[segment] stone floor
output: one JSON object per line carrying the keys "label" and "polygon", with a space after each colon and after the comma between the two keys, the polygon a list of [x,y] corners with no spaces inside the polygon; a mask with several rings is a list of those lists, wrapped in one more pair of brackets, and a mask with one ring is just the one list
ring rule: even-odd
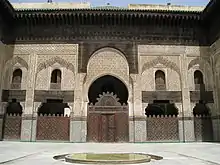
{"label": "stone floor", "polygon": [[150,143],[134,144],[130,143],[110,144],[79,143],[50,143],[42,142],[44,143],[37,142],[33,143],[23,142],[0,142],[0,164],[4,164],[9,165],[9,164],[20,165],[64,165],[70,164],[64,162],[58,161],[53,159],[53,156],[61,154],[69,153],[82,152],[121,152],[129,152],[146,153],[161,156],[165,159],[158,161],[153,161],[149,163],[143,163],[140,165],[158,165],[156,164],[165,165],[220,165],[220,144],[214,143]]}

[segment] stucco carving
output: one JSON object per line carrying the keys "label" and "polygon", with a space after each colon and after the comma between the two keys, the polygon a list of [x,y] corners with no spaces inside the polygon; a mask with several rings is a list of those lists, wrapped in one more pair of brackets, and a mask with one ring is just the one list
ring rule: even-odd
{"label": "stucco carving", "polygon": [[195,59],[191,60],[188,66],[188,70],[189,70],[194,66],[198,64],[201,66],[205,64],[207,64],[210,68],[210,63],[206,60],[205,60],[200,57],[196,57]]}
{"label": "stucco carving", "polygon": [[58,63],[62,66],[70,70],[74,73],[75,69],[74,70],[74,65],[70,63],[62,58],[58,56],[54,56],[56,57],[51,58],[48,60],[46,60],[46,61],[39,64],[38,63],[37,69],[37,73],[41,72],[40,71],[49,67],[56,63]]}
{"label": "stucco carving", "polygon": [[167,67],[175,71],[180,75],[180,70],[178,66],[173,62],[169,61],[169,60],[164,58],[160,56],[150,61],[145,63],[142,68],[142,73],[146,70],[155,66],[158,64],[162,64]]}
{"label": "stucco carving", "polygon": [[13,49],[14,54],[30,54],[34,53],[39,54],[63,54],[61,55],[70,54],[77,54],[78,44],[18,44],[16,45],[10,45],[9,48]]}
{"label": "stucco carving", "polygon": [[5,66],[5,70],[6,72],[9,68],[13,67],[16,63],[18,63],[22,66],[26,68],[28,71],[28,63],[22,58],[18,56],[16,56],[12,58],[6,62]]}
{"label": "stucco carving", "polygon": [[88,90],[91,84],[97,79],[101,77],[106,75],[110,75],[115,77],[121,80],[125,84],[128,89],[129,93],[129,98],[131,95],[131,87],[129,83],[129,68],[127,60],[121,52],[115,49],[111,48],[104,48],[97,51],[93,54],[89,60],[87,67],[87,72],[86,79],[84,85],[84,97],[87,101]]}
{"label": "stucco carving", "polygon": [[86,76],[87,81],[88,81],[95,78],[96,79],[101,75],[109,74],[113,75],[117,75],[117,76],[122,78],[124,81],[128,82],[129,78],[129,70],[128,63],[126,59],[123,54],[119,51],[115,49],[111,48],[104,48],[95,52],[91,57],[88,63],[87,70],[87,78]]}

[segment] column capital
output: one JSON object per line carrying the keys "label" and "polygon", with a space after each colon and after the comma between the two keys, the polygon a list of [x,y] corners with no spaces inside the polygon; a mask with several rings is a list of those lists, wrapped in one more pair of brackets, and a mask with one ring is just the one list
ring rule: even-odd
{"label": "column capital", "polygon": [[130,76],[132,79],[133,83],[135,83],[140,80],[140,75],[138,74],[130,74]]}

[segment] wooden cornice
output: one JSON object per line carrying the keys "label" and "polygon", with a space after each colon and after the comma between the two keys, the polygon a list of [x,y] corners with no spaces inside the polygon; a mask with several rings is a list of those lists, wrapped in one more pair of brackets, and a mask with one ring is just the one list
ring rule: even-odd
{"label": "wooden cornice", "polygon": [[199,12],[192,12],[164,11],[155,11],[135,10],[101,10],[83,9],[76,9],[72,10],[30,10],[16,11],[16,16],[19,17],[19,16],[26,17],[34,17],[38,16],[39,17],[45,15],[52,15],[56,17],[64,16],[69,16],[76,15],[80,17],[95,16],[100,16],[109,15],[120,16],[131,17],[129,16],[140,17],[150,17],[148,16],[157,17],[167,17],[185,19],[193,18],[195,19],[199,19],[201,13]]}

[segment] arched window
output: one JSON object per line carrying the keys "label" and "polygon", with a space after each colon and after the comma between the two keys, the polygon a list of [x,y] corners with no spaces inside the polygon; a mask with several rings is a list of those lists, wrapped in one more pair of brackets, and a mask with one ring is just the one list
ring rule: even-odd
{"label": "arched window", "polygon": [[18,69],[14,70],[12,77],[11,89],[21,89],[22,75],[22,70],[21,69]]}
{"label": "arched window", "polygon": [[52,71],[51,78],[51,83],[58,83],[56,84],[61,83],[61,71],[58,69],[56,69]]}
{"label": "arched window", "polygon": [[194,78],[195,90],[205,91],[203,90],[205,90],[205,86],[203,80],[203,75],[201,71],[197,70],[194,72]]}
{"label": "arched window", "polygon": [[155,72],[155,80],[156,90],[165,90],[166,89],[165,74],[163,71],[159,70]]}
{"label": "arched window", "polygon": [[17,69],[13,72],[12,83],[17,83],[15,84],[20,83],[21,83],[22,79],[22,70],[21,69]]}
{"label": "arched window", "polygon": [[199,85],[204,84],[203,79],[203,75],[201,71],[197,70],[194,72],[194,83],[197,84],[201,84]]}
{"label": "arched window", "polygon": [[53,89],[61,89],[61,71],[58,69],[56,69],[52,71],[51,77],[51,81],[50,88]]}

